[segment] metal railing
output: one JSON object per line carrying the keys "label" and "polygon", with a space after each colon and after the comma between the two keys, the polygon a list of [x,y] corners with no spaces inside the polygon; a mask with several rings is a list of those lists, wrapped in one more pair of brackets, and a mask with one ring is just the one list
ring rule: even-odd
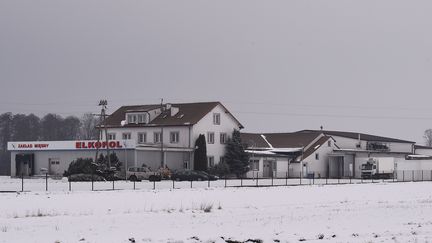
{"label": "metal railing", "polygon": [[290,173],[286,172],[282,173],[271,173],[265,178],[262,173],[255,174],[248,177],[234,178],[224,178],[214,181],[176,181],[172,180],[152,181],[128,181],[122,180],[100,181],[95,180],[78,182],[68,180],[68,178],[56,179],[50,178],[48,174],[42,177],[32,178],[22,176],[18,178],[14,178],[0,179],[0,192],[18,192],[41,191],[99,191],[122,190],[140,190],[145,189],[149,190],[168,189],[203,188],[216,187],[260,187],[283,186],[320,185],[366,184],[371,183],[382,183],[413,182],[432,181],[432,170],[402,170],[394,172],[390,178],[371,178],[367,179],[354,177],[350,176],[346,177],[323,177],[316,173]]}

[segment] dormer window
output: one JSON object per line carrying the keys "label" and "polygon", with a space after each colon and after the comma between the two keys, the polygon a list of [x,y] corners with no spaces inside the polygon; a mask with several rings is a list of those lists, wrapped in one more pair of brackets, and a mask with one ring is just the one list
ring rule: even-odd
{"label": "dormer window", "polygon": [[137,123],[137,118],[136,114],[128,114],[127,117],[127,123],[129,124],[133,123]]}
{"label": "dormer window", "polygon": [[138,117],[138,123],[145,123],[145,114],[139,114],[137,115]]}
{"label": "dormer window", "polygon": [[127,113],[126,119],[128,124],[143,124],[148,123],[147,118],[147,114],[145,113],[129,113],[128,115]]}

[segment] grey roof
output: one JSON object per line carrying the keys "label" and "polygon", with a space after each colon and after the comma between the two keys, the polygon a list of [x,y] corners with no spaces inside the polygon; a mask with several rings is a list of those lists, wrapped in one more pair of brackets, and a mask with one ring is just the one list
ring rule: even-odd
{"label": "grey roof", "polygon": [[337,136],[355,139],[358,139],[359,135],[360,135],[361,140],[368,141],[381,142],[385,142],[406,143],[414,143],[416,142],[404,140],[386,137],[367,134],[363,133],[353,132],[338,131],[318,130],[303,130],[296,133],[323,133],[328,136]]}
{"label": "grey roof", "polygon": [[177,103],[170,104],[174,107],[179,108],[179,110],[177,114],[173,116],[169,115],[171,111],[167,110],[163,112],[149,123],[147,124],[126,124],[125,126],[121,126],[121,122],[125,119],[126,113],[131,112],[148,111],[159,108],[162,106],[159,104],[141,105],[127,106],[123,106],[118,109],[107,118],[105,124],[107,124],[107,127],[135,127],[158,126],[184,126],[193,125],[197,123],[214,108],[218,105],[221,105],[225,112],[233,118],[238,124],[239,128],[243,128],[242,124],[219,102],[201,102],[199,103]]}
{"label": "grey roof", "polygon": [[261,135],[264,135],[267,141],[275,148],[287,148],[304,147],[308,145],[317,138],[321,134],[313,133],[255,133],[241,133],[242,142],[246,144],[250,147],[263,148],[268,148],[270,147],[265,140]]}
{"label": "grey roof", "polygon": [[420,145],[414,145],[415,147],[415,149],[432,149],[432,147],[428,146]]}

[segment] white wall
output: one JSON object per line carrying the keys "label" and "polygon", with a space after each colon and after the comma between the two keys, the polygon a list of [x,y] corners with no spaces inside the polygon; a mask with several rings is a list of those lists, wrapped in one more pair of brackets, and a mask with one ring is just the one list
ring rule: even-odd
{"label": "white wall", "polygon": [[[176,147],[189,148],[195,146],[191,143],[190,145],[189,126],[169,126],[163,128],[163,138],[164,146],[169,147]],[[143,132],[147,133],[147,142],[146,144],[150,145],[154,145],[154,132],[161,132],[161,127],[140,127],[136,128],[112,128],[108,129],[108,133],[116,133],[116,140],[122,140],[122,133],[131,133],[131,139],[134,143],[138,143],[138,134]],[[179,132],[179,143],[170,143],[170,132]],[[103,133],[103,141],[105,138],[105,133]]]}
{"label": "white wall", "polygon": [[[59,167],[62,174],[68,167],[70,163],[78,158],[91,158],[94,160],[96,154],[96,150],[65,150],[63,151],[27,151],[24,153],[29,154],[33,153],[34,157],[35,175],[41,175],[41,168],[49,169],[49,163],[50,159],[59,159],[60,162]],[[120,161],[124,163],[126,159],[125,155],[127,155],[128,164],[133,163],[134,159],[134,152],[131,150],[110,150],[111,153],[115,152]],[[16,167],[15,158],[16,154],[23,153],[19,151],[11,151],[11,175],[14,176],[16,175]],[[102,150],[99,150],[99,154],[106,154],[106,149]]]}
{"label": "white wall", "polygon": [[[331,136],[336,140],[336,144],[342,149],[356,149],[366,150],[367,148],[367,141],[362,140],[360,141],[361,147],[359,148],[355,147],[358,143],[358,139],[355,139],[337,136]],[[410,143],[403,143],[385,142],[385,143],[389,148],[391,152],[395,152],[412,153],[412,144]]]}
{"label": "white wall", "polygon": [[[192,146],[194,146],[196,140],[200,134],[204,134],[207,141],[207,132],[214,132],[215,136],[214,144],[207,144],[207,156],[214,156],[215,164],[219,163],[220,157],[225,155],[225,144],[220,144],[220,132],[226,133],[228,137],[231,137],[234,129],[239,129],[237,122],[230,115],[225,113],[225,109],[220,105],[218,105],[194,126],[193,125],[192,132]],[[220,113],[220,125],[213,124],[213,113]]]}
{"label": "white wall", "polygon": [[411,181],[416,180],[414,181],[425,180],[432,180],[432,160],[414,160],[396,159],[396,163],[397,171],[396,176],[399,181]]}
{"label": "white wall", "polygon": [[[358,144],[358,140],[356,139],[349,138],[337,136],[332,136],[336,141],[337,146],[341,148],[342,149],[358,149],[356,145]],[[360,149],[366,149],[366,141],[360,141],[361,145],[361,147]]]}
{"label": "white wall", "polygon": [[[334,144],[333,139],[330,138],[324,143],[313,153],[302,161],[305,163],[307,163],[306,167],[307,171],[307,173],[314,173],[316,178],[322,177],[326,177],[328,169],[329,158],[328,154],[333,152],[333,149],[336,148]],[[319,155],[319,159],[317,161],[316,158],[316,153],[320,154]],[[331,142],[331,147],[330,145],[329,147],[327,142],[330,140]]]}
{"label": "white wall", "polygon": [[432,149],[426,149],[420,148],[422,149],[417,149],[415,150],[415,154],[424,155],[428,155],[432,156]]}
{"label": "white wall", "polygon": [[407,143],[387,143],[387,144],[389,147],[391,152],[399,152],[412,153],[413,151],[413,144]]}

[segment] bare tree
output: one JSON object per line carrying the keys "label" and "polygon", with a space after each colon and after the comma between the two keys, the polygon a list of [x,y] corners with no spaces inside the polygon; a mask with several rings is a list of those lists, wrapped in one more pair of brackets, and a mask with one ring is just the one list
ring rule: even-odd
{"label": "bare tree", "polygon": [[424,135],[425,136],[423,136],[425,140],[426,146],[432,146],[432,129],[427,129],[426,131],[425,129]]}
{"label": "bare tree", "polygon": [[98,135],[98,130],[97,132],[96,125],[97,127],[99,121],[98,120],[93,114],[90,113],[86,113],[82,116],[81,121],[80,138],[83,139],[97,139]]}

